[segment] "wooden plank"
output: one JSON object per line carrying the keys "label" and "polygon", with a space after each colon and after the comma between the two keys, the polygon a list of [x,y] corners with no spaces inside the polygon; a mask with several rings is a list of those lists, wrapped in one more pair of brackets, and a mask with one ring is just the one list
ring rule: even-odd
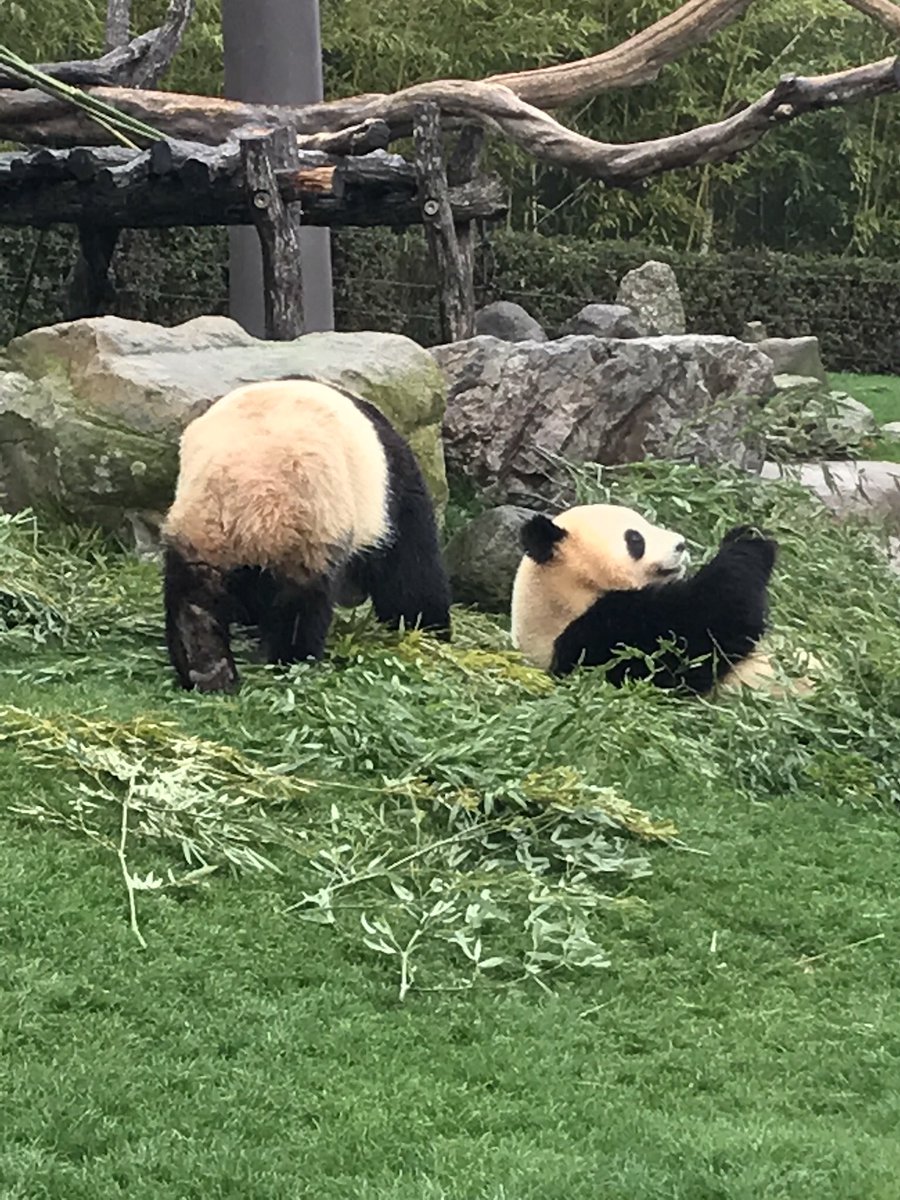
{"label": "wooden plank", "polygon": [[[93,222],[128,228],[170,228],[182,226],[248,225],[255,223],[246,194],[235,179],[203,191],[186,189],[177,177],[131,180],[131,191],[116,186],[114,173],[100,185],[84,185],[68,179],[53,183],[23,186],[9,171],[0,173],[0,225],[43,228],[57,224]],[[316,168],[311,172],[291,170],[275,172],[283,202],[302,201],[305,224],[335,228],[384,226],[399,229],[422,224],[422,214],[416,195],[408,190],[348,186],[335,171],[336,188],[326,192],[327,171]],[[506,213],[505,193],[498,182],[479,180],[449,191],[453,221],[500,218]]]}

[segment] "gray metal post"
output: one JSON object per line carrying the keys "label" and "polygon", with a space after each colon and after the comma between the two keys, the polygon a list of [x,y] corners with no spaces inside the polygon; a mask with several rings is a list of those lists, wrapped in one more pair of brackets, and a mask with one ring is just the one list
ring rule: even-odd
{"label": "gray metal post", "polygon": [[[322,62],[318,0],[222,0],[222,17],[226,97],[250,102],[300,105],[317,101],[323,98]],[[261,256],[256,231],[248,226],[230,229],[230,315],[255,336],[264,336],[264,309]],[[301,234],[304,328],[307,333],[334,328],[330,241],[330,231],[326,228],[305,227]]]}

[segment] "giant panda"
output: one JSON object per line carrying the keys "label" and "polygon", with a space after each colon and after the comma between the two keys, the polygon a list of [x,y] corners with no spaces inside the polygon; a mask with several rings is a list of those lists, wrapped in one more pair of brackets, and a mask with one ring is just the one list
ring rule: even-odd
{"label": "giant panda", "polygon": [[[538,514],[528,520],[521,530],[523,556],[513,584],[511,618],[513,643],[531,663],[555,675],[566,675],[578,666],[607,666],[607,678],[618,687],[627,679],[650,679],[656,686],[707,695],[718,686],[763,685],[772,673],[758,646],[767,626],[768,587],[778,551],[776,541],[742,525],[727,532],[715,557],[690,577],[686,575],[689,558],[685,539],[676,532],[654,526],[636,512],[623,506],[598,504],[574,507],[552,519]],[[626,646],[656,659],[615,657]]]}
{"label": "giant panda", "polygon": [[170,659],[182,687],[205,692],[234,692],[240,684],[230,648],[230,623],[238,618],[257,624],[268,661],[285,664],[322,656],[336,599],[371,597],[377,618],[392,628],[417,626],[449,638],[449,587],[440,552],[433,508],[423,477],[409,445],[376,407],[355,395],[315,379],[298,376],[244,385],[224,396],[186,427],[181,437],[179,471],[174,499],[162,527],[166,632]]}

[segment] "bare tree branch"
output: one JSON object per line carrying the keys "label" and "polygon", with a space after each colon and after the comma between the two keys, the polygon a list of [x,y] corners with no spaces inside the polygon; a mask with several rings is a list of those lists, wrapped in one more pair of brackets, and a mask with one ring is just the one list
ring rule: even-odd
{"label": "bare tree branch", "polygon": [[900,7],[891,0],[845,0],[850,6],[879,23],[890,33],[896,36],[900,36]]}
{"label": "bare tree branch", "polygon": [[105,49],[109,51],[125,46],[128,42],[130,37],[130,20],[131,0],[108,0],[106,26]]}
{"label": "bare tree branch", "polygon": [[[301,148],[327,148],[339,154],[342,130],[358,136],[360,123],[383,120],[395,138],[409,133],[416,104],[436,102],[445,118],[466,124],[476,123],[501,133],[539,161],[604,181],[611,186],[628,186],[662,172],[698,164],[723,161],[757,143],[771,128],[818,109],[837,107],[900,90],[900,69],[896,57],[824,76],[786,77],[776,87],[731,117],[675,135],[631,144],[602,143],[568,129],[546,112],[521,100],[506,87],[465,81],[443,81],[418,85],[388,97],[367,97],[297,108],[262,106],[170,93],[96,89],[95,93],[155,126],[163,135],[211,144],[279,123],[292,123],[301,132]],[[24,142],[44,140],[50,131],[54,142],[72,144],[89,140],[83,117],[36,92],[10,93],[0,103],[0,138]]]}
{"label": "bare tree branch", "polygon": [[[97,59],[37,65],[39,70],[62,82],[81,87],[122,85],[138,87],[154,86],[165,73],[176,53],[195,6],[195,0],[171,0],[165,22],[160,26],[128,41],[127,34],[130,0],[110,0],[106,41],[125,35],[124,41],[118,43]],[[0,89],[24,89],[29,85],[19,77],[0,70]]]}
{"label": "bare tree branch", "polygon": [[[590,58],[526,71],[489,77],[483,82],[507,87],[521,98],[540,107],[549,109],[584,100],[602,92],[636,86],[656,79],[663,67],[675,61],[692,48],[703,44],[743,15],[754,0],[689,0],[675,11],[622,43]],[[885,3],[887,0],[868,0],[873,3]]]}
{"label": "bare tree branch", "polygon": [[195,0],[170,0],[167,14],[147,55],[136,69],[133,82],[137,88],[154,87],[167,70],[181,43],[185,31],[195,8]]}
{"label": "bare tree branch", "polygon": [[[154,29],[110,50],[96,60],[77,60],[61,63],[37,64],[37,69],[62,82],[81,87],[127,85],[132,82],[137,64],[143,62],[160,30]],[[0,70],[0,88],[22,90],[29,87],[29,83],[18,76]]]}

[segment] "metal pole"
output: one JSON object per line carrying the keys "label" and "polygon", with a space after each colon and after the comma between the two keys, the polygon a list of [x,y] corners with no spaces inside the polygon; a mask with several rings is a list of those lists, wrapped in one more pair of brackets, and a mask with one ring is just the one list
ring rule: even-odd
{"label": "metal pole", "polygon": [[[226,97],[250,102],[300,105],[323,99],[322,60],[318,0],[222,0],[222,18]],[[230,315],[254,335],[263,337],[265,325],[261,256],[256,231],[248,226],[230,228]],[[301,236],[304,330],[308,332],[334,329],[333,300],[329,228],[303,227]]]}

